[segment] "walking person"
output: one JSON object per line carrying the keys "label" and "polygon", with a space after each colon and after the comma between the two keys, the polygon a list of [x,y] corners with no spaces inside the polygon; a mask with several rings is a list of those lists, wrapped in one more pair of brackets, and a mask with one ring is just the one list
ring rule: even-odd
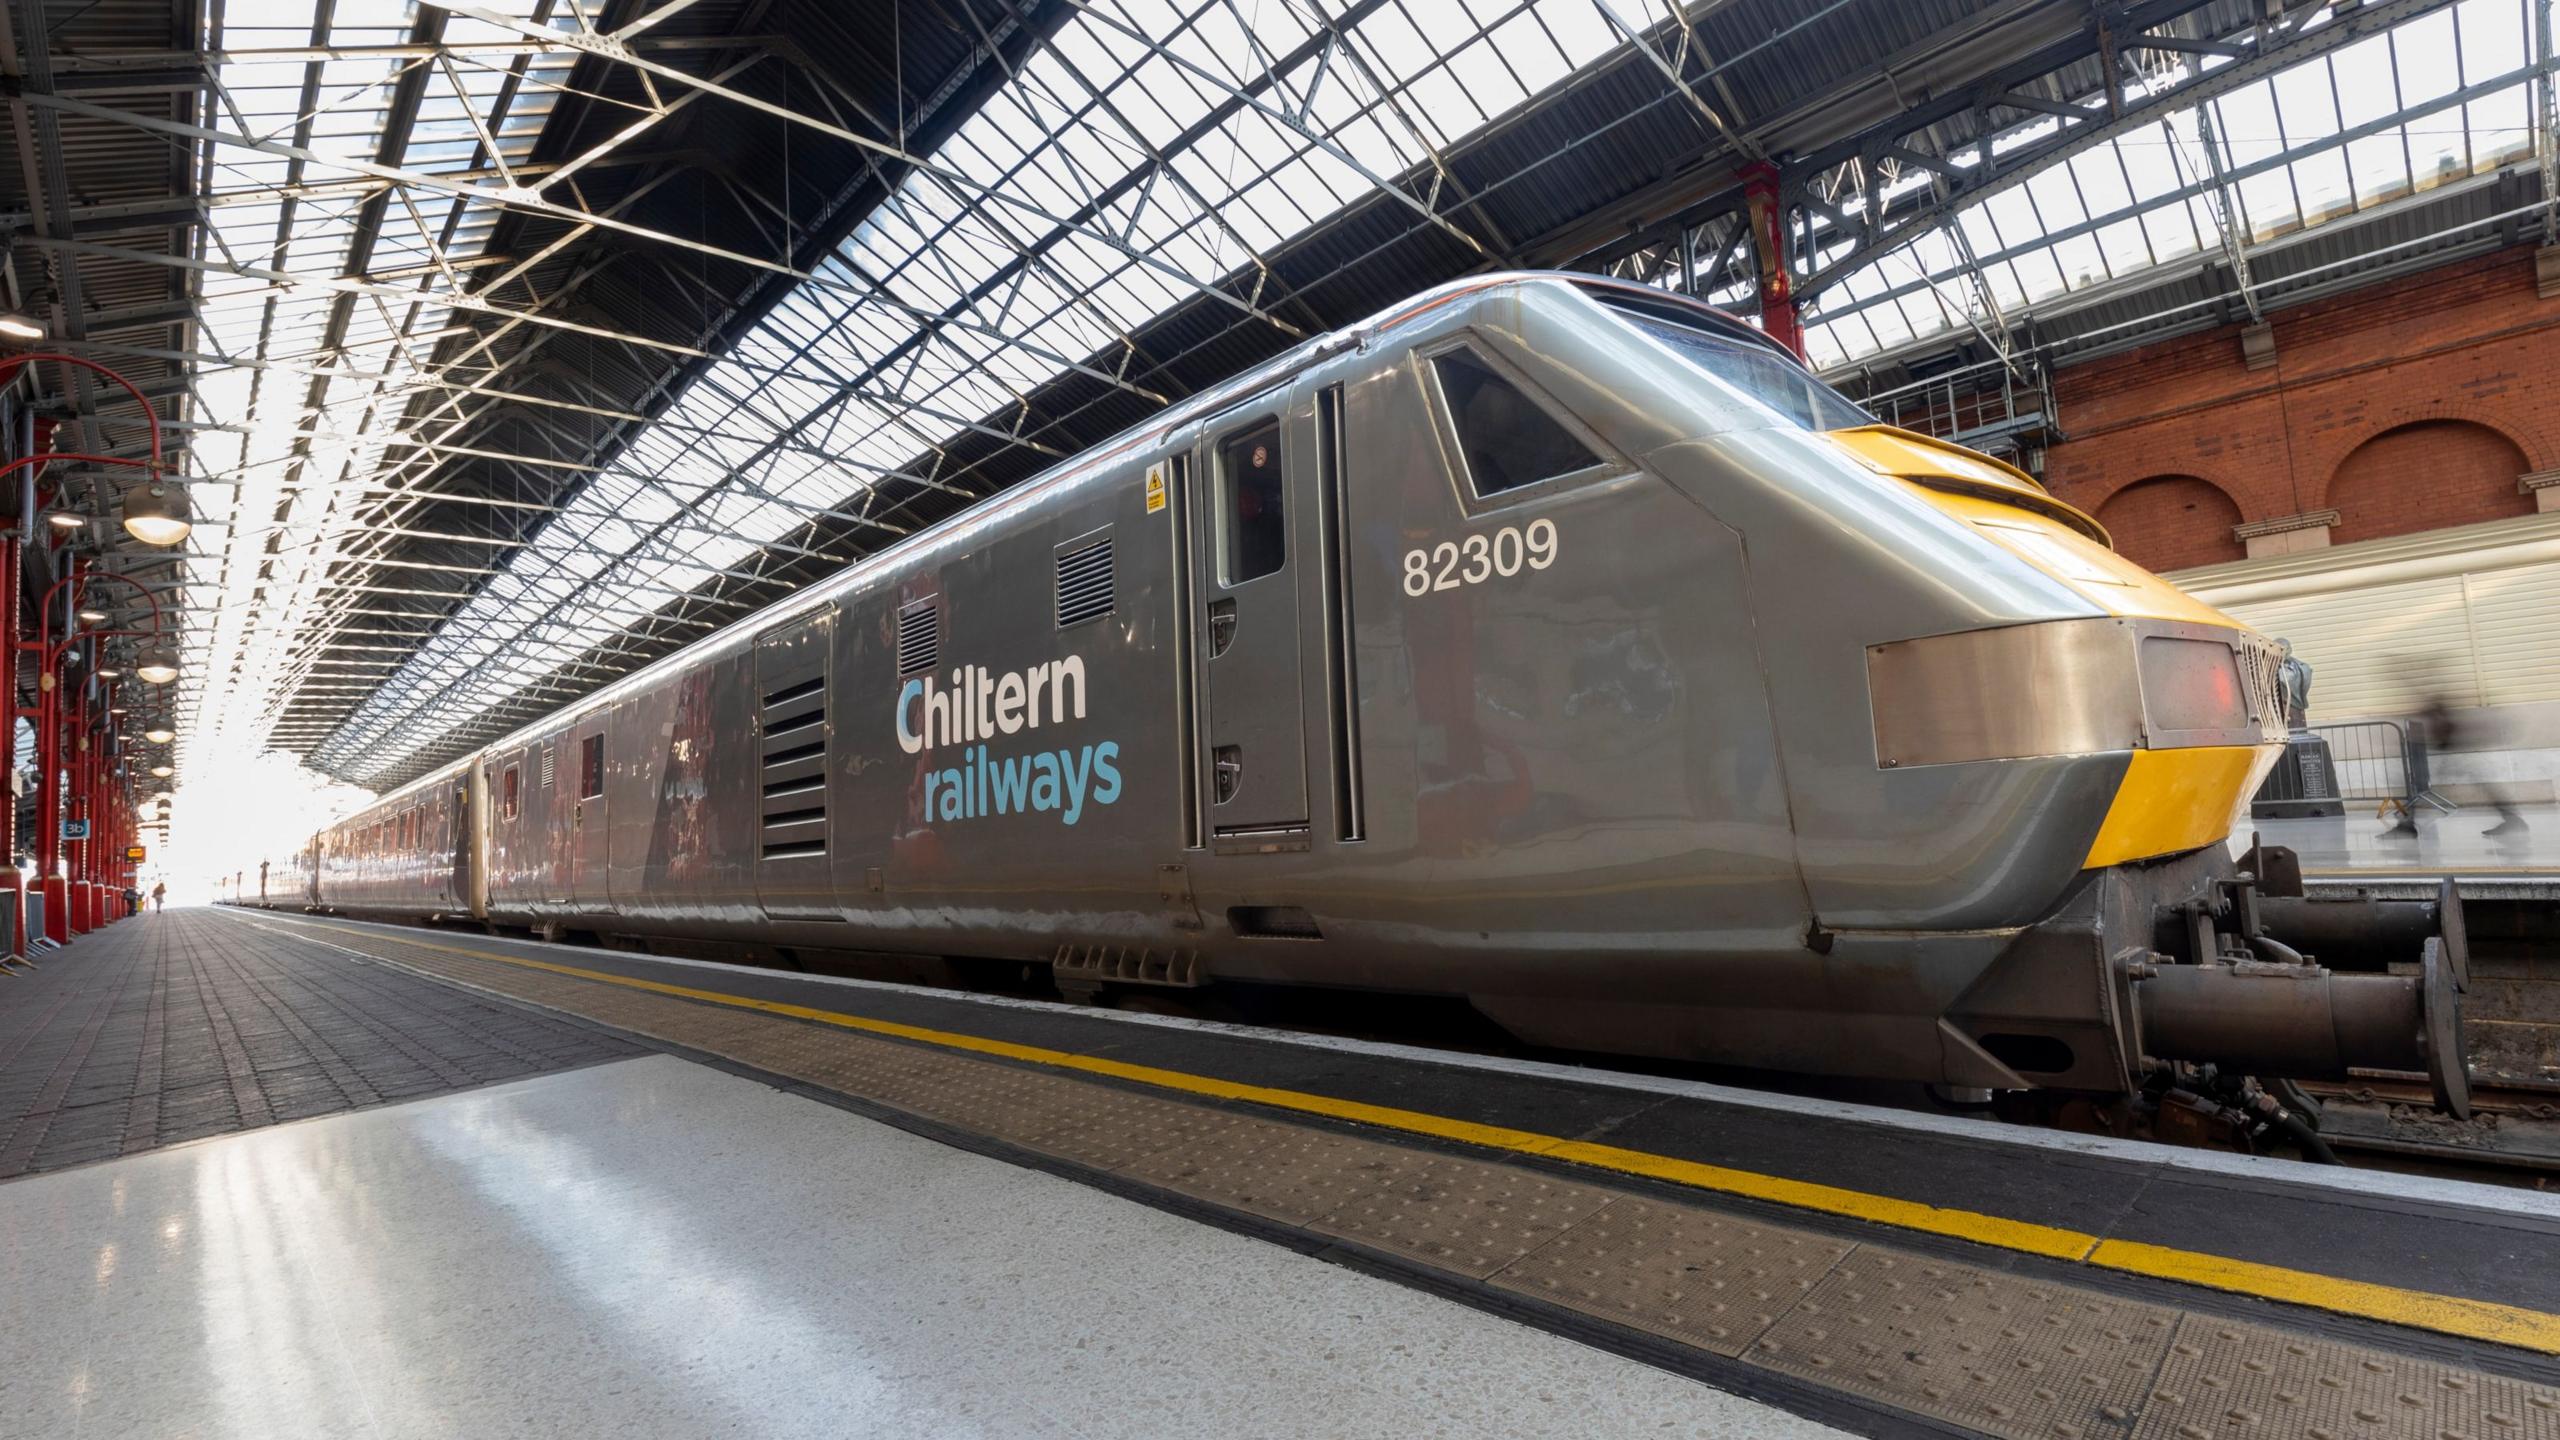
{"label": "walking person", "polygon": [[155,883],[150,894],[155,912],[165,910],[165,882]]}
{"label": "walking person", "polygon": [[[2431,754],[2440,754],[2462,748],[2463,740],[2476,738],[2473,727],[2460,717],[2449,699],[2440,693],[2428,697],[2417,716]],[[2481,833],[2488,837],[2512,843],[2521,839],[2530,827],[2500,784],[2485,784],[2478,786],[2499,814],[2499,822]],[[2408,840],[2418,836],[2415,820],[2416,796],[2402,808],[2398,822],[2382,832],[2382,838]]]}

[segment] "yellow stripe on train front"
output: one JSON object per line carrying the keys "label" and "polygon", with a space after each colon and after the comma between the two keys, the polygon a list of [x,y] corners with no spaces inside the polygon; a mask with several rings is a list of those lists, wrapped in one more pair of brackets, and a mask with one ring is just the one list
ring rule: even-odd
{"label": "yellow stripe on train front", "polygon": [[2134,749],[2127,770],[2082,866],[2096,868],[2192,850],[2227,838],[2240,808],[2247,803],[2282,747],[2279,745]]}

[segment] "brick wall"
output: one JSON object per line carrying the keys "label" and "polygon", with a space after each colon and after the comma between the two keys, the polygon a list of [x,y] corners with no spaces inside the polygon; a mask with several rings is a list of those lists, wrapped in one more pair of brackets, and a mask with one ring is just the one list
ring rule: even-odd
{"label": "brick wall", "polygon": [[2333,544],[2534,513],[2533,499],[2517,487],[2517,476],[2532,468],[2517,445],[2498,429],[2466,419],[2420,421],[2392,429],[2363,442],[2342,459],[2328,481],[2327,504],[2341,515],[2331,534]]}
{"label": "brick wall", "polygon": [[[2560,341],[2560,302],[2538,299],[2530,246],[2472,259],[2273,314],[2277,364],[2261,371],[2244,368],[2238,326],[2178,338],[2066,369],[2055,376],[2057,411],[2069,440],[2049,449],[2045,474],[2057,494],[2106,521],[2129,558],[2161,570],[2238,556],[2229,527],[2335,508],[2342,512],[2334,543],[2532,512],[2532,500],[2515,489],[2517,473],[2560,467],[2560,378]],[[2161,477],[2186,477],[2175,485],[2140,485]],[[2228,510],[2211,504],[2213,489],[2228,499]]]}
{"label": "brick wall", "polygon": [[2245,547],[2231,532],[2241,522],[2241,514],[2231,498],[2207,481],[2191,476],[2166,476],[2141,480],[2117,492],[2103,507],[2104,521],[2120,551],[2152,569],[2164,571],[2244,559]]}

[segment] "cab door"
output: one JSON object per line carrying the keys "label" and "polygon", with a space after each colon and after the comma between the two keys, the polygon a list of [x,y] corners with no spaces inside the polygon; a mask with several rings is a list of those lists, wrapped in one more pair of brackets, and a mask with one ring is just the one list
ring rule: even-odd
{"label": "cab door", "polygon": [[1310,490],[1302,469],[1313,459],[1287,443],[1286,392],[1276,392],[1225,414],[1204,427],[1188,468],[1187,519],[1193,530],[1195,625],[1205,735],[1202,789],[1210,839],[1280,838],[1307,830],[1308,816],[1298,584],[1308,558],[1292,553],[1289,517]]}

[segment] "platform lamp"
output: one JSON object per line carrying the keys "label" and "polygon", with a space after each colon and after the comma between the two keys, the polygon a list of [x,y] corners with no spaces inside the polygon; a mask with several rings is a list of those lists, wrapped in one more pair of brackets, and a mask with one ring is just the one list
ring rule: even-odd
{"label": "platform lamp", "polygon": [[155,722],[143,731],[143,738],[151,744],[168,744],[174,739],[174,731],[164,722]]}
{"label": "platform lamp", "polygon": [[156,475],[150,482],[125,495],[122,510],[122,522],[126,531],[141,543],[157,547],[174,546],[187,538],[193,529],[183,489]]}
{"label": "platform lamp", "polygon": [[0,314],[0,339],[22,343],[39,341],[45,338],[47,333],[45,326],[39,321],[23,313],[11,311]]}
{"label": "platform lamp", "polygon": [[145,647],[138,656],[135,671],[137,678],[150,685],[164,685],[176,680],[178,673],[178,658],[174,649],[164,643],[155,643]]}

